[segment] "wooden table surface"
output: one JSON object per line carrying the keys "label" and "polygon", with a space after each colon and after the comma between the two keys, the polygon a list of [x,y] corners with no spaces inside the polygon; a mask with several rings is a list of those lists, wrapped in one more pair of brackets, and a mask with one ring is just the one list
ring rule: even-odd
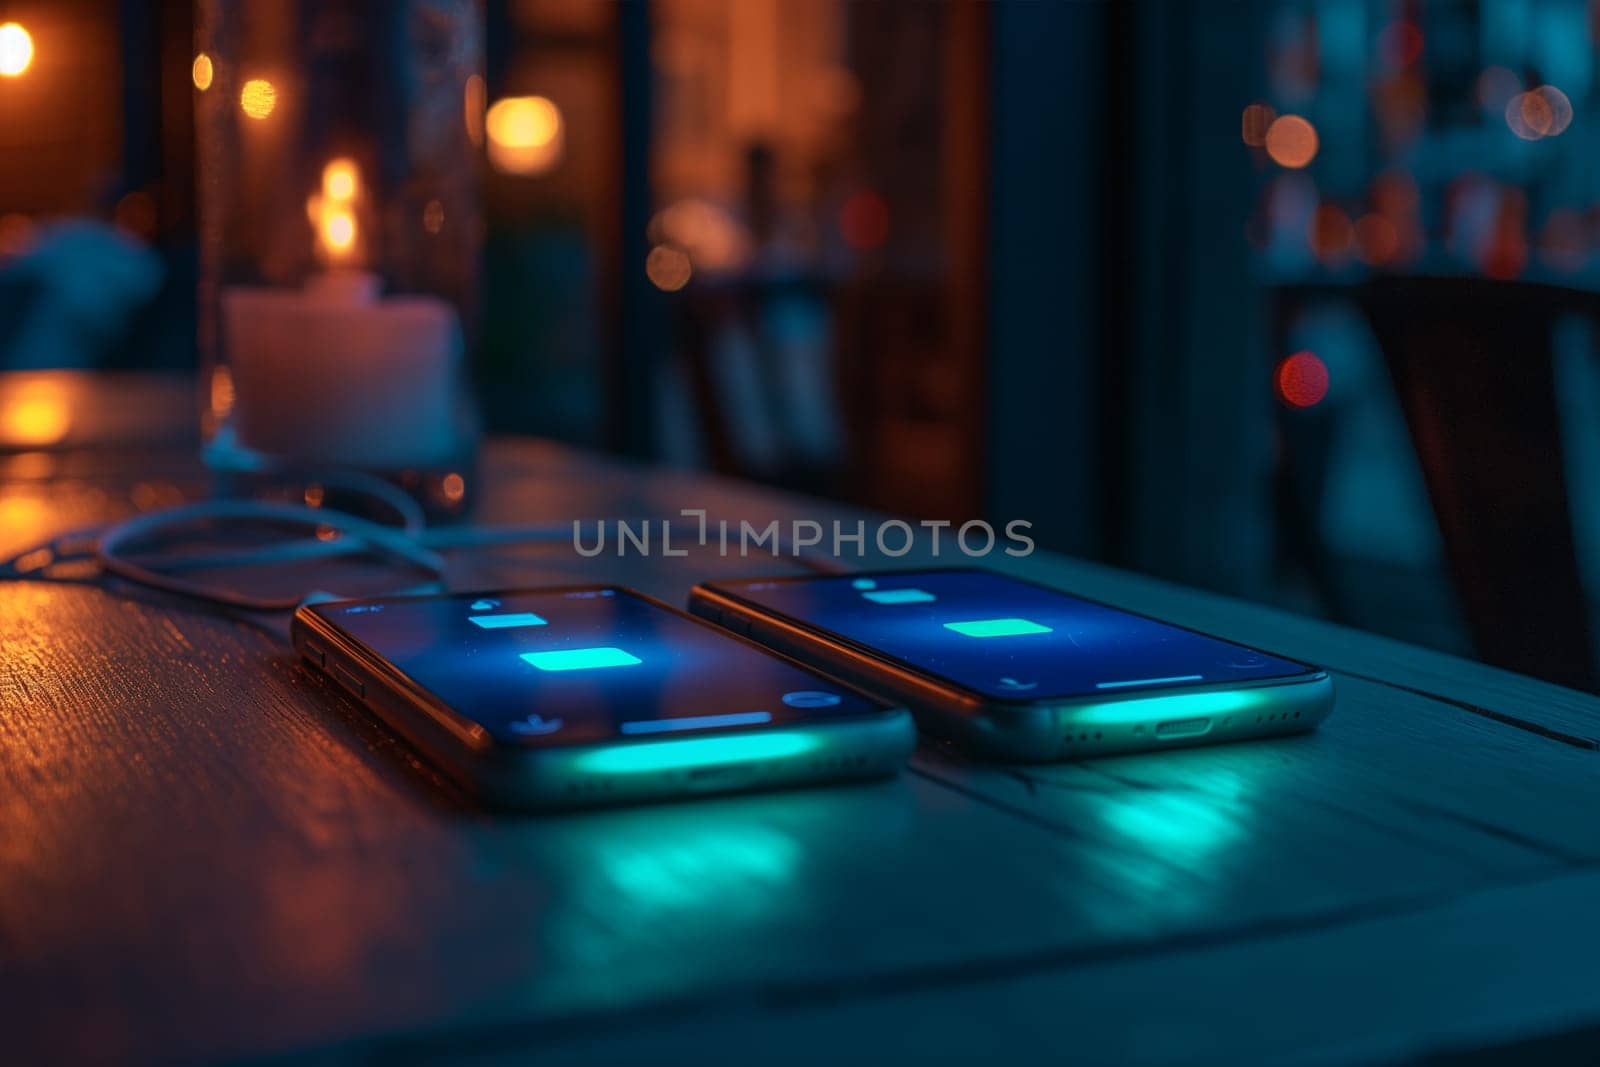
{"label": "wooden table surface", "polygon": [[[992,566],[1332,669],[1338,708],[1316,735],[1030,768],[976,763],[926,744],[895,781],[553,816],[482,812],[332,687],[296,666],[277,621],[263,625],[122,587],[14,582],[0,593],[0,1059],[180,1062],[312,1053],[322,1061],[581,1062],[1023,1058],[1152,1064],[1449,1061],[1476,1055],[1600,1057],[1600,704],[1594,698],[1383,639],[1043,553]],[[734,519],[856,517],[842,509],[696,475],[629,467],[549,444],[499,441],[486,450],[484,523],[666,515],[691,506]],[[165,449],[0,457],[0,550],[8,554],[54,533],[203,493],[206,480],[186,450]],[[451,577],[457,587],[617,580],[679,604],[699,578],[793,571],[793,565],[696,553],[685,559],[579,558],[566,543],[456,556]]]}

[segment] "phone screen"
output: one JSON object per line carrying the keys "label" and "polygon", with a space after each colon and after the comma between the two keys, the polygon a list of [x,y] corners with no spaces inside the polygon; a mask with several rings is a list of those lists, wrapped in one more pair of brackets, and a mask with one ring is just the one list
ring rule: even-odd
{"label": "phone screen", "polygon": [[1313,668],[1199,633],[993,573],[976,570],[915,571],[718,583],[718,587],[754,604],[980,694],[1006,700],[1065,698],[1304,675]]}
{"label": "phone screen", "polygon": [[767,726],[881,712],[884,705],[618,588],[589,588],[493,595],[404,598],[320,605],[313,609],[456,711],[504,742],[540,746],[688,736],[708,731],[756,730]]}

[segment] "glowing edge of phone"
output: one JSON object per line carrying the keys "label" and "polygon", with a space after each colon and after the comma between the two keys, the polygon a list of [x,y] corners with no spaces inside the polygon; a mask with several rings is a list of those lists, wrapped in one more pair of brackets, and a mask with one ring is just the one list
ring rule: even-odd
{"label": "glowing edge of phone", "polygon": [[817,738],[799,732],[762,732],[740,736],[714,737],[632,744],[585,753],[576,760],[576,768],[584,772],[599,774],[628,774],[692,769],[727,763],[777,759],[801,755],[818,748]]}
{"label": "glowing edge of phone", "polygon": [[1157,717],[1165,719],[1201,716],[1214,716],[1246,711],[1269,702],[1273,694],[1260,690],[1242,690],[1168,695],[1073,704],[1073,722],[1089,725],[1112,725],[1144,722]]}

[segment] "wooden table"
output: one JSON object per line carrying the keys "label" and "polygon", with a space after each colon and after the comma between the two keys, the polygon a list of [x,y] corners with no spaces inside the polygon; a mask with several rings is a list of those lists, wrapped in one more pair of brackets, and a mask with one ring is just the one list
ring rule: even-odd
{"label": "wooden table", "polygon": [[[330,685],[298,668],[276,625],[256,625],[131,589],[36,583],[0,585],[0,1058],[18,1064],[67,1059],[175,1062],[316,1052],[320,1059],[580,1062],[1014,1058],[1171,1064],[1450,1060],[1478,1049],[1594,1060],[1600,1045],[1600,701],[1422,649],[1040,553],[994,566],[1333,669],[1338,710],[1315,736],[1029,768],[972,763],[928,745],[896,781],[557,816],[510,816],[479,811]],[[633,468],[541,442],[497,442],[487,450],[483,522],[658,515],[697,505],[731,518],[855,516],[845,510],[690,474]],[[0,458],[0,549],[9,553],[56,531],[204,492],[204,477],[184,449]],[[619,580],[680,604],[696,579],[794,568],[697,552],[686,559],[580,558],[565,544],[457,558],[452,581],[461,586]]]}

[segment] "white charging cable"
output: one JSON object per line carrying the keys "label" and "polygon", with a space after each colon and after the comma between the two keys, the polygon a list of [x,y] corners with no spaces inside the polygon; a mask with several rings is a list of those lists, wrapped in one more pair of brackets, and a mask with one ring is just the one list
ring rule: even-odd
{"label": "white charging cable", "polygon": [[[147,587],[235,609],[271,613],[291,611],[309,599],[332,599],[336,595],[319,591],[307,594],[270,596],[255,595],[183,577],[177,572],[228,567],[261,567],[371,552],[423,572],[426,583],[399,591],[402,595],[444,591],[445,550],[567,541],[572,535],[571,522],[520,526],[457,526],[429,529],[419,503],[394,485],[358,472],[336,472],[314,483],[365,493],[393,510],[400,525],[386,525],[334,508],[264,501],[215,500],[152,511],[96,529],[72,531],[0,562],[0,579],[85,580],[59,577],[66,565],[92,560],[104,572]],[[199,553],[170,553],[154,562],[133,554],[136,545],[190,528],[220,523],[305,527],[313,535],[264,546]],[[804,557],[796,549],[791,559],[813,570],[839,571],[837,563]]]}

